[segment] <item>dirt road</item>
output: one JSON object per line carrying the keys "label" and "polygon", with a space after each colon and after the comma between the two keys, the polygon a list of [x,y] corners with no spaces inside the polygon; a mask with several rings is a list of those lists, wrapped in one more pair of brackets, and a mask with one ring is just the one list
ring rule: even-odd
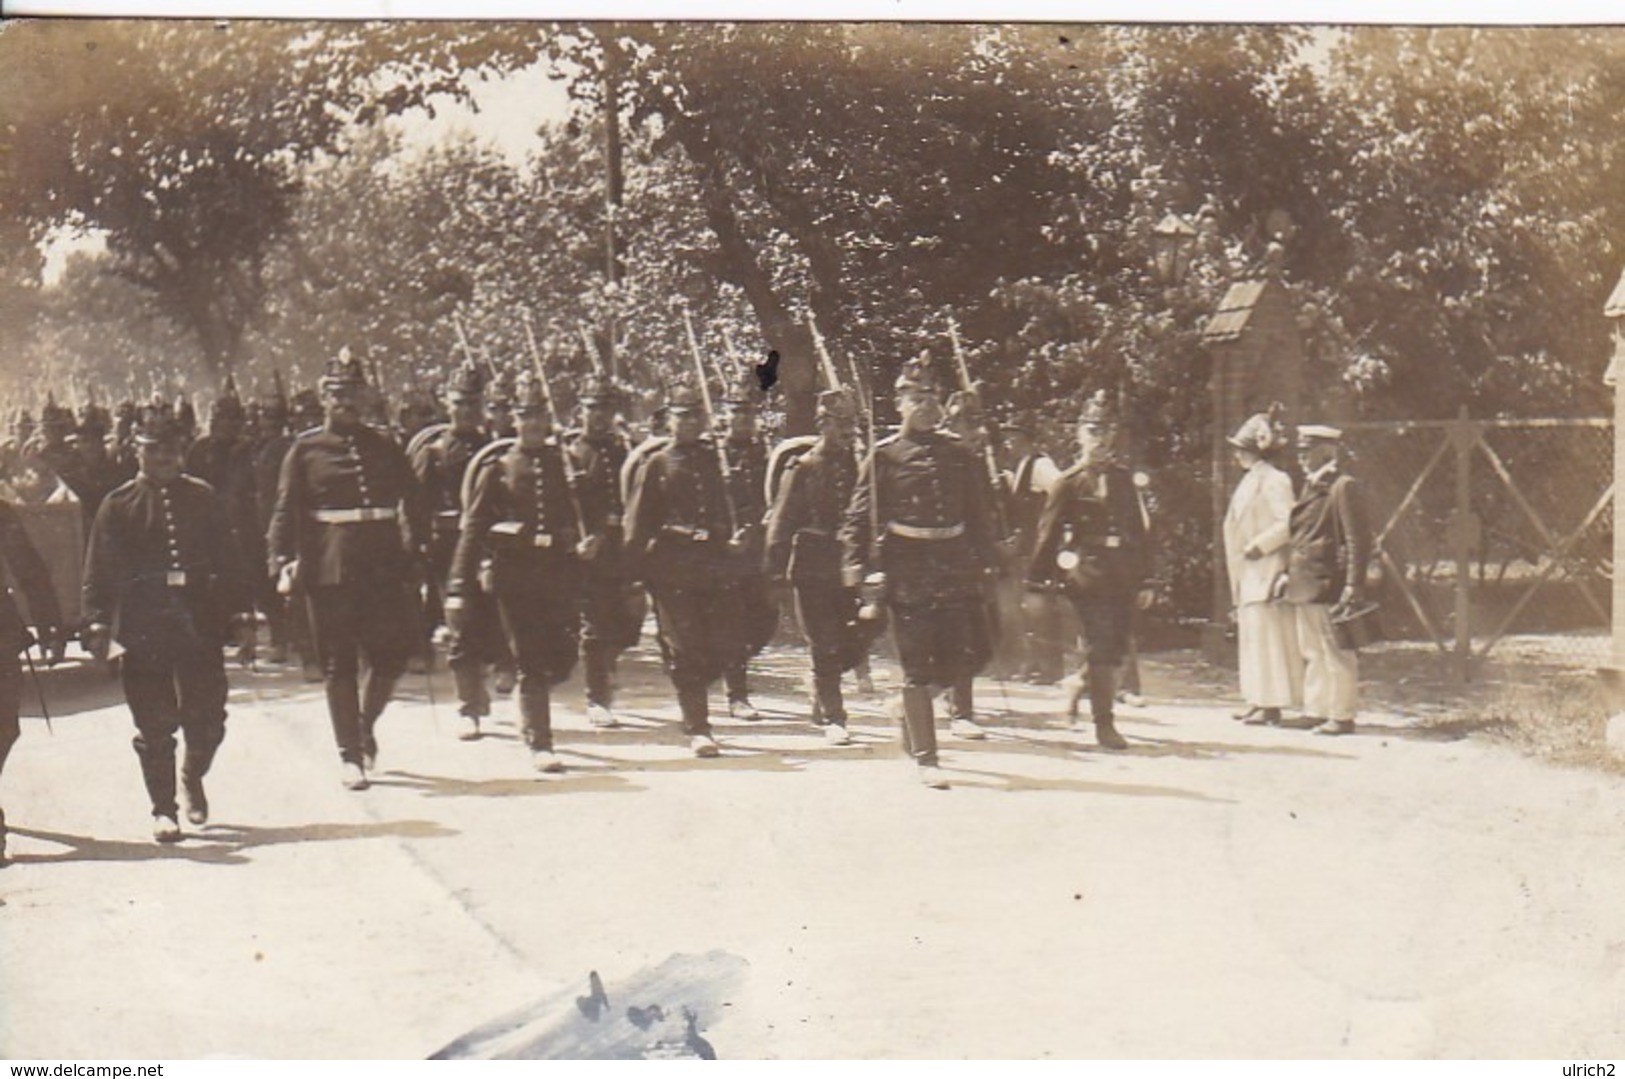
{"label": "dirt road", "polygon": [[1148,664],[1149,707],[1121,715],[1131,750],[1106,754],[1055,718],[1056,690],[978,685],[993,737],[979,744],[943,738],[952,791],[914,784],[877,699],[859,702],[855,748],[827,748],[801,719],[793,652],[768,656],[758,683],[764,723],[718,723],[727,753],[717,762],[689,758],[666,687],[645,655],[627,666],[626,730],[592,732],[579,716],[579,689],[566,687],[557,727],[568,774],[534,779],[511,724],[470,745],[453,739],[449,679],[439,676],[435,711],[412,676],[381,726],[380,782],[364,795],[342,791],[318,688],[283,673],[235,673],[228,738],[210,780],[215,822],[172,850],[153,845],[126,715],[112,687],[86,673],[52,676],[61,711],[53,737],[31,720],[3,779],[15,864],[0,872],[0,1055],[14,1058],[425,1057],[494,1017],[604,981],[612,1009],[633,977],[681,954],[723,953],[747,964],[743,990],[698,1023],[720,1057],[1583,1057],[1616,1052],[1625,1034],[1625,790],[1618,777],[1552,768],[1475,739],[1442,740],[1391,716],[1367,715],[1359,736],[1339,740],[1233,723],[1227,701],[1193,695],[1188,669]]}

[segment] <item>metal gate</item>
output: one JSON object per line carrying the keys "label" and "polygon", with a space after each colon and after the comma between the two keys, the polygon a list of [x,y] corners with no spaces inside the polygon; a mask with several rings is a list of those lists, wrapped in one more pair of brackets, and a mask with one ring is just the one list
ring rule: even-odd
{"label": "metal gate", "polygon": [[1349,423],[1344,427],[1353,473],[1360,482],[1381,581],[1379,588],[1389,635],[1431,641],[1461,679],[1470,678],[1475,662],[1514,642],[1522,657],[1561,665],[1596,666],[1609,658],[1612,560],[1612,421],[1604,419],[1472,419],[1464,412],[1454,420]]}

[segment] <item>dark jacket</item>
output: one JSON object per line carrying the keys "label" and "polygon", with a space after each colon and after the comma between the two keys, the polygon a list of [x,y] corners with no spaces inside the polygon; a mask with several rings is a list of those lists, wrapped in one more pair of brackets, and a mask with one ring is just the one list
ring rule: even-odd
{"label": "dark jacket", "polygon": [[[300,581],[306,586],[340,585],[360,580],[396,583],[405,579],[414,556],[423,549],[427,535],[425,507],[404,451],[383,432],[364,426],[342,433],[322,427],[302,434],[293,441],[283,461],[268,537],[269,556],[275,565],[298,559]],[[338,522],[329,519],[356,511],[382,518],[390,510],[393,518]]]}
{"label": "dark jacket", "polygon": [[1365,572],[1371,549],[1355,480],[1335,469],[1307,481],[1291,512],[1286,600],[1297,603],[1335,604],[1340,601],[1345,588],[1363,589]]}
{"label": "dark jacket", "polygon": [[620,487],[620,475],[628,454],[627,442],[618,434],[611,432],[599,437],[589,437],[584,431],[567,436],[567,452],[573,472],[583,527],[586,534],[603,536],[603,545],[596,557],[586,564],[586,570],[596,577],[617,576],[622,572],[622,551],[625,532],[623,524],[624,509]]}
{"label": "dark jacket", "polygon": [[432,528],[436,535],[455,536],[462,511],[462,485],[469,463],[477,452],[492,440],[482,430],[460,431],[448,427],[432,437],[426,438],[413,455],[410,462],[424,502],[433,518]]}
{"label": "dark jacket", "polygon": [[16,654],[28,646],[32,640],[14,593],[20,589],[26,599],[30,616],[35,624],[56,628],[61,626],[61,615],[57,597],[52,587],[48,568],[30,539],[16,510],[7,502],[0,500],[0,554],[4,560],[8,586],[0,603],[0,663],[14,662]]}
{"label": "dark jacket", "polygon": [[782,481],[774,507],[769,515],[764,570],[770,578],[788,578],[798,583],[840,583],[841,549],[838,536],[857,481],[858,465],[850,447],[832,450],[820,441],[790,465]]}
{"label": "dark jacket", "polygon": [[469,596],[479,591],[477,575],[485,558],[491,558],[500,591],[503,576],[514,573],[539,573],[562,592],[573,592],[579,582],[575,547],[582,533],[567,483],[563,451],[552,441],[537,451],[526,451],[516,444],[477,474],[451,566],[448,596]]}
{"label": "dark jacket", "polygon": [[720,587],[724,575],[731,575],[736,561],[727,551],[732,532],[723,475],[714,444],[704,439],[687,446],[672,442],[651,454],[633,479],[628,498],[626,552],[631,574],[652,584],[701,588]]}
{"label": "dark jacket", "polygon": [[[1126,596],[1140,589],[1148,574],[1150,563],[1148,540],[1130,472],[1117,462],[1089,466],[1077,465],[1063,473],[1048,496],[1038,524],[1037,536],[1026,578],[1033,584],[1062,584],[1071,595]],[[1058,560],[1065,550],[1077,560],[1071,569],[1062,566]]]}
{"label": "dark jacket", "polygon": [[229,638],[232,616],[251,610],[251,590],[248,568],[228,526],[224,504],[206,482],[184,475],[165,486],[140,476],[107,495],[97,513],[88,550],[83,589],[85,620],[112,626],[114,639],[132,652],[144,655],[183,655],[200,648],[217,648]]}
{"label": "dark jacket", "polygon": [[[861,469],[841,530],[844,566],[850,570],[878,569],[886,575],[892,596],[910,602],[979,594],[985,575],[996,568],[996,529],[991,486],[984,464],[959,438],[939,430],[912,436],[901,434],[878,442]],[[946,538],[919,538],[932,533]]]}

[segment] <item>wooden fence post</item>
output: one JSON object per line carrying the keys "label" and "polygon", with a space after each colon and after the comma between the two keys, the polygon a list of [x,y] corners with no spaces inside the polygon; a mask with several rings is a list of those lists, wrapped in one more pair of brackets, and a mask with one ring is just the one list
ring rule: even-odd
{"label": "wooden fence post", "polygon": [[1471,596],[1471,559],[1481,540],[1481,523],[1473,512],[1471,502],[1471,471],[1472,457],[1481,436],[1481,425],[1470,419],[1467,407],[1463,405],[1450,429],[1451,442],[1455,451],[1455,503],[1450,528],[1450,536],[1455,565],[1454,607],[1455,647],[1452,668],[1456,680],[1465,683],[1471,678],[1472,621]]}

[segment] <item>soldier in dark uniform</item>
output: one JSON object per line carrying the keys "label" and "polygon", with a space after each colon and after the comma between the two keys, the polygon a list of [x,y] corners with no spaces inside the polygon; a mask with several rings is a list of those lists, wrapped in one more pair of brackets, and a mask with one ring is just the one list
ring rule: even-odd
{"label": "soldier in dark uniform", "polygon": [[[266,540],[276,502],[281,466],[297,434],[320,426],[322,419],[321,405],[314,392],[308,389],[299,390],[289,399],[284,399],[279,377],[274,399],[264,405],[267,438],[256,450],[254,461],[256,503],[258,514],[258,539],[253,548],[264,555],[259,575],[264,579],[259,592],[270,625],[273,659],[285,662],[289,650],[298,653],[306,682],[322,681],[321,669],[315,655],[303,596],[279,591],[277,575],[263,571],[270,559]],[[275,422],[278,416],[284,417],[280,425]]]}
{"label": "soldier in dark uniform", "polygon": [[[462,486],[470,461],[491,439],[482,426],[484,379],[478,367],[466,362],[455,374],[445,394],[451,419],[444,429],[422,441],[411,458],[412,467],[433,519],[429,553],[430,586],[437,594],[432,606],[443,610],[463,511]],[[480,721],[491,713],[491,698],[486,679],[486,665],[503,658],[494,601],[479,591],[477,577],[464,580],[459,619],[461,629],[454,633],[448,661],[454,677],[462,722],[458,737],[468,741],[480,738]]]}
{"label": "soldier in dark uniform", "polygon": [[[564,770],[553,750],[551,688],[568,678],[575,664],[578,645],[582,561],[595,559],[604,543],[602,535],[584,536],[566,469],[565,454],[553,436],[546,386],[540,376],[526,371],[516,380],[514,410],[518,431],[515,444],[476,475],[450,574],[446,601],[448,624],[459,637],[467,630],[468,596],[491,595],[500,612],[501,626],[518,667],[518,697],[524,735],[536,771],[552,773]],[[490,580],[483,586],[478,579],[488,561]]]}
{"label": "soldier in dark uniform", "polygon": [[101,502],[107,494],[131,478],[135,470],[120,464],[109,451],[108,438],[113,419],[106,409],[93,403],[88,403],[82,407],[76,434],[73,440],[74,462],[72,475],[64,478],[81,502],[84,514],[87,542],[89,530]]}
{"label": "soldier in dark uniform", "polygon": [[[268,537],[272,571],[287,575],[305,594],[316,651],[323,668],[329,712],[348,790],[365,790],[377,753],[375,726],[420,638],[421,628],[413,578],[421,572],[426,515],[406,455],[387,435],[360,422],[360,409],[366,387],[360,363],[342,354],[328,368],[320,383],[326,417],[322,427],[297,436],[284,459]],[[369,665],[364,685],[358,678],[362,655]]]}
{"label": "soldier in dark uniform", "polygon": [[723,398],[725,430],[719,434],[726,462],[729,498],[745,556],[736,563],[734,575],[746,653],[724,673],[730,716],[751,722],[762,718],[748,697],[748,660],[761,652],[771,641],[777,627],[778,607],[770,594],[763,569],[764,525],[767,510],[766,493],[767,446],[760,432],[758,398],[762,392],[750,372],[727,389]]}
{"label": "soldier in dark uniform", "polygon": [[606,377],[593,375],[586,381],[578,398],[582,407],[581,430],[569,440],[567,450],[574,475],[586,535],[602,537],[595,554],[583,564],[581,659],[585,675],[588,722],[596,728],[613,728],[619,724],[613,713],[613,674],[618,654],[637,645],[646,609],[643,590],[628,574],[623,553],[624,534],[620,476],[629,451],[626,440],[615,428],[615,417],[626,396]]}
{"label": "soldier in dark uniform", "polygon": [[860,622],[858,590],[843,585],[839,532],[856,484],[858,465],[854,448],[856,411],[851,394],[838,390],[820,393],[817,404],[818,441],[792,464],[780,485],[766,533],[765,572],[773,584],[788,583],[793,591],[796,614],[811,655],[816,720],[831,745],[850,745],[841,681],[842,674],[857,667],[878,632],[878,622]]}
{"label": "soldier in dark uniform", "polygon": [[1130,472],[1117,456],[1118,420],[1103,391],[1086,403],[1078,422],[1078,460],[1054,484],[1042,515],[1028,575],[1029,585],[1039,591],[1062,592],[1071,599],[1083,629],[1088,696],[1097,742],[1104,748],[1123,749],[1128,744],[1114,726],[1115,674],[1126,653],[1134,605],[1149,606],[1152,593],[1144,587],[1150,563],[1144,522]]}
{"label": "soldier in dark uniform", "polygon": [[720,751],[711,733],[707,698],[710,686],[743,657],[745,650],[733,578],[736,561],[744,556],[742,538],[732,535],[723,475],[715,444],[704,436],[708,420],[698,392],[679,386],[668,395],[667,409],[671,426],[671,443],[653,452],[633,477],[628,499],[627,553],[635,574],[647,583],[656,611],[662,657],[677,694],[684,729],[696,757],[716,757]]}
{"label": "soldier in dark uniform", "polygon": [[926,785],[943,789],[947,784],[938,766],[932,690],[964,683],[987,663],[991,650],[985,595],[986,580],[996,567],[996,539],[990,485],[982,462],[957,438],[940,430],[944,408],[926,356],[907,362],[896,384],[902,424],[899,434],[876,444],[865,461],[842,527],[843,579],[848,587],[878,588],[888,610],[903,674],[902,717],[904,744]]}
{"label": "soldier in dark uniform", "polygon": [[[208,433],[194,439],[186,450],[185,471],[209,484],[225,505],[234,544],[245,556],[251,553],[263,554],[263,543],[256,543],[252,538],[259,526],[253,448],[247,437],[247,413],[232,377],[228,375],[211,408]],[[252,659],[252,648],[239,653],[239,660]]]}
{"label": "soldier in dark uniform", "polygon": [[87,648],[103,659],[112,640],[125,649],[119,671],[137,732],[133,741],[152,808],[155,839],[166,844],[181,839],[176,802],[176,732],[185,732],[185,751],[181,774],[188,821],[199,826],[207,822],[209,809],[203,782],[225,733],[227,686],[222,649],[234,633],[252,632],[250,573],[235,545],[223,501],[204,481],[182,474],[181,429],[166,411],[153,410],[144,417],[136,435],[140,469],[136,478],[109,494],[98,511],[88,551],[83,590]]}
{"label": "soldier in dark uniform", "polygon": [[[21,732],[19,722],[22,669],[17,657],[34,643],[14,594],[19,588],[27,600],[29,616],[38,628],[38,637],[51,663],[60,657],[62,646],[61,615],[56,596],[51,587],[48,568],[27,534],[21,519],[11,504],[0,499],[0,558],[4,559],[6,576],[13,585],[0,594],[0,773]],[[6,823],[4,811],[0,808],[0,865],[6,864]]]}

